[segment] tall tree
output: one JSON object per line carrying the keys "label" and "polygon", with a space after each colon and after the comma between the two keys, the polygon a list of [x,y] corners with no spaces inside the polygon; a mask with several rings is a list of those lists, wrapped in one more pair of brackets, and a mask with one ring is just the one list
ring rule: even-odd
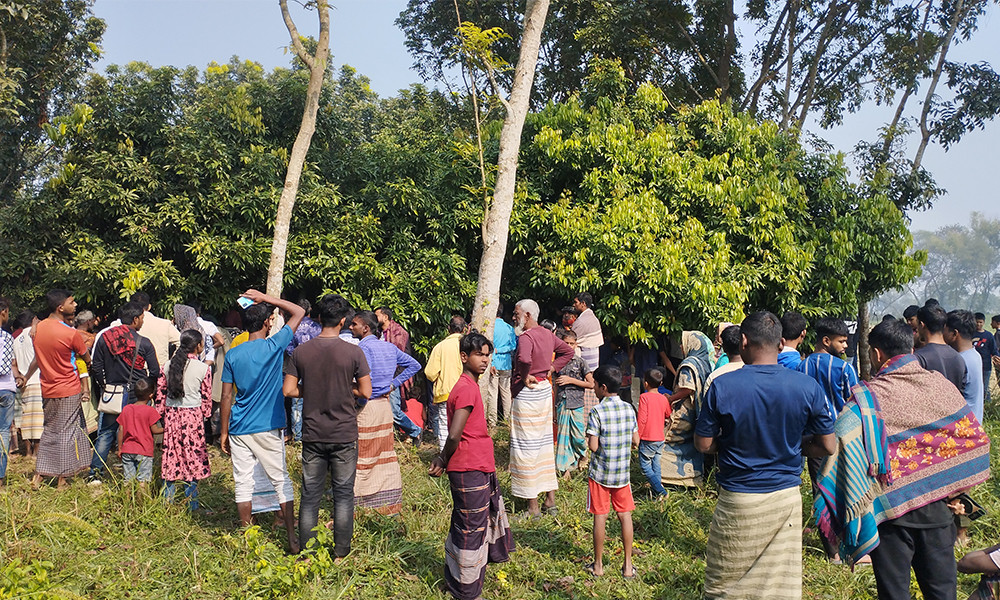
{"label": "tall tree", "polygon": [[504,101],[506,113],[500,135],[496,178],[492,200],[485,208],[483,224],[483,246],[477,281],[477,289],[472,314],[472,325],[491,338],[500,292],[500,286],[508,242],[509,226],[514,203],[522,132],[529,107],[529,102],[543,30],[549,6],[549,0],[528,0],[525,10],[524,27],[521,37],[520,49],[509,99]]}
{"label": "tall tree", "polygon": [[330,31],[329,5],[326,0],[315,0],[313,5],[317,12],[319,24],[319,35],[314,53],[309,53],[288,10],[288,0],[278,0],[284,22],[289,33],[293,51],[309,71],[309,82],[300,126],[289,156],[285,179],[277,209],[266,288],[268,294],[279,298],[283,287],[283,278],[291,217],[308,151],[315,131],[321,91],[328,67]]}
{"label": "tall tree", "polygon": [[104,22],[91,14],[92,0],[19,0],[0,2],[0,202],[6,203],[25,182],[38,182],[37,171],[57,148],[44,134],[45,126],[61,115],[71,113],[84,74],[99,55],[99,43],[105,29]]}

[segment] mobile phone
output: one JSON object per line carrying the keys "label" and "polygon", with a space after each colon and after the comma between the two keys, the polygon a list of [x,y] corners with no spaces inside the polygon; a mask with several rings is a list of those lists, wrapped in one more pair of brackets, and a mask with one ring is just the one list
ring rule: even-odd
{"label": "mobile phone", "polygon": [[250,299],[244,296],[239,296],[236,300],[237,304],[243,309],[245,309],[255,303]]}

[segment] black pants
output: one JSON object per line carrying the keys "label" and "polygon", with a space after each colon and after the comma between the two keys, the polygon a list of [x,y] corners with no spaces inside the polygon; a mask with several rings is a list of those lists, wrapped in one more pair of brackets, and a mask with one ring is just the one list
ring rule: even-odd
{"label": "black pants", "polygon": [[354,502],[354,488],[358,456],[358,443],[328,443],[304,442],[302,448],[302,484],[299,521],[299,535],[301,547],[305,548],[308,541],[314,537],[313,528],[317,526],[319,505],[326,486],[327,473],[330,475],[333,492],[333,512],[335,551],[337,557],[346,556],[350,551],[353,532]]}
{"label": "black pants", "polygon": [[954,547],[956,532],[954,524],[930,529],[921,529],[894,525],[891,520],[878,526],[880,541],[879,546],[871,553],[879,600],[910,600],[910,570],[912,565],[919,587],[925,600],[957,600],[957,574]]}

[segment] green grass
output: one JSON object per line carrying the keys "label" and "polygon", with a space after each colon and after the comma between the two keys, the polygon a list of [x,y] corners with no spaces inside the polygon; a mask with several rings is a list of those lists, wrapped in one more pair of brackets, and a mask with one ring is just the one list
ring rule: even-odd
{"label": "green grass", "polygon": [[[333,536],[320,535],[320,549],[307,564],[285,556],[283,532],[273,529],[273,518],[265,515],[259,527],[245,532],[237,526],[229,462],[212,448],[213,476],[200,484],[200,503],[212,513],[189,515],[180,505],[168,505],[116,480],[94,489],[77,477],[65,492],[48,487],[32,493],[29,482],[32,465],[24,457],[12,461],[7,487],[0,494],[0,598],[176,599],[257,598],[447,598],[442,590],[443,548],[452,506],[446,479],[432,479],[425,474],[434,451],[397,444],[404,480],[403,513],[398,519],[367,512],[357,513],[352,555],[336,568],[328,563]],[[628,583],[621,578],[622,551],[617,520],[609,519],[605,577],[593,579],[582,570],[591,556],[590,517],[585,511],[586,481],[582,476],[562,485],[557,496],[560,515],[513,526],[516,550],[508,564],[489,566],[483,597],[502,599],[539,598],[625,598],[687,599],[700,597],[704,570],[704,550],[715,497],[713,489],[674,492],[664,504],[651,500],[635,465],[632,478],[638,506],[634,514],[638,578]],[[852,600],[876,598],[871,568],[850,569],[826,563],[816,533],[810,529],[804,533],[804,597]],[[991,512],[972,527],[974,549],[1000,540],[1000,502],[992,479],[973,493]],[[496,443],[501,487],[509,490],[506,431],[500,430]],[[976,577],[960,576],[960,599],[975,589]],[[297,449],[289,448],[289,464],[296,482],[301,477]],[[809,485],[803,485],[804,514],[809,514]],[[989,410],[986,421],[996,423],[1000,411]],[[331,507],[325,503],[321,509],[321,523]],[[989,426],[990,433],[1000,434],[1000,427]]]}

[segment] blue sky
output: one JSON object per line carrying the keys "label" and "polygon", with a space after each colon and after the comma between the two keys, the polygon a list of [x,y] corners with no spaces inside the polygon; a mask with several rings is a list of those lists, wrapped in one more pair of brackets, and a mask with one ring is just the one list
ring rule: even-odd
{"label": "blue sky", "polygon": [[[95,0],[94,12],[108,23],[103,43],[104,55],[98,67],[137,60],[156,65],[195,66],[203,68],[211,61],[225,62],[234,55],[261,63],[266,68],[288,65],[289,57],[285,50],[289,38],[281,18],[277,0]],[[372,88],[382,97],[421,79],[410,68],[412,61],[405,48],[403,35],[393,22],[405,5],[406,0],[333,0],[331,19],[331,47],[335,64],[349,64],[371,79]],[[924,164],[948,192],[931,210],[913,214],[913,229],[934,229],[948,224],[968,222],[969,213],[975,210],[1000,219],[1000,186],[991,183],[997,163],[995,147],[1000,136],[1000,122],[994,121],[983,130],[969,134],[948,152],[932,146],[925,155]],[[843,126],[830,130],[815,130],[838,150],[850,151],[860,139],[874,139],[876,130],[891,118],[891,108],[871,106],[847,118]],[[986,61],[1000,69],[1000,11],[991,4],[974,41],[959,46],[949,55],[953,60]],[[315,35],[318,29],[314,13],[304,12],[292,1],[296,22],[303,35]]]}

